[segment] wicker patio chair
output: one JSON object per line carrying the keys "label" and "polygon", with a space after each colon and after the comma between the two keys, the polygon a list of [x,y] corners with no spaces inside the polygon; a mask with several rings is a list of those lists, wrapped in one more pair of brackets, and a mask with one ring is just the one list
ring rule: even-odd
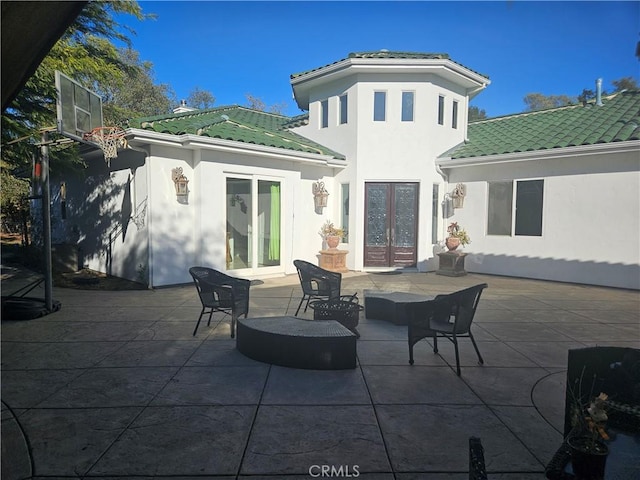
{"label": "wicker patio chair", "polygon": [[249,308],[249,298],[250,280],[232,277],[216,270],[205,267],[190,267],[189,272],[193,278],[202,305],[202,309],[193,333],[194,337],[204,314],[209,314],[207,325],[210,325],[213,312],[222,312],[231,316],[231,337],[235,338],[235,328],[237,320],[241,315],[247,316]]}
{"label": "wicker patio chair", "polygon": [[441,336],[446,337],[454,344],[455,350],[457,376],[461,375],[458,346],[458,338],[470,338],[478,357],[479,363],[483,365],[483,360],[471,331],[471,326],[482,291],[487,288],[488,284],[481,284],[449,294],[435,296],[434,300],[423,302],[418,302],[408,305],[409,317],[408,332],[409,354],[409,362],[412,366],[414,362],[413,353],[413,346],[422,339],[428,337],[432,337],[434,353],[438,353],[437,338]]}
{"label": "wicker patio chair", "polygon": [[340,296],[341,282],[342,277],[340,273],[328,271],[303,260],[294,260],[294,264],[297,270],[303,294],[302,298],[294,315],[297,316],[304,301],[306,300],[305,313],[311,299],[318,299],[339,300]]}
{"label": "wicker patio chair", "polygon": [[488,480],[485,464],[484,451],[480,438],[471,436],[469,439],[469,480]]}

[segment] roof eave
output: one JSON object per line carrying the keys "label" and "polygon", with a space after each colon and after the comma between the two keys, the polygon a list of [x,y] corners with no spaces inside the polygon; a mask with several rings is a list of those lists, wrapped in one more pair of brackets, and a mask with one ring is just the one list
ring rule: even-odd
{"label": "roof eave", "polygon": [[126,136],[129,143],[135,146],[152,145],[157,145],[182,148],[210,150],[264,157],[301,163],[308,163],[322,166],[337,167],[343,168],[347,166],[346,160],[338,159],[330,155],[312,153],[234,141],[189,134],[176,135],[140,129],[126,129]]}
{"label": "roof eave", "polygon": [[408,59],[404,58],[382,59],[349,58],[339,62],[308,72],[291,79],[294,98],[302,110],[309,110],[309,90],[318,84],[343,78],[347,76],[359,73],[434,73],[462,86],[468,90],[470,96],[474,96],[491,83],[489,79],[449,59]]}
{"label": "roof eave", "polygon": [[632,141],[615,142],[541,150],[534,151],[461,158],[443,157],[436,159],[436,165],[440,168],[444,170],[474,166],[490,165],[508,163],[515,163],[536,160],[549,160],[561,158],[590,155],[598,155],[610,153],[618,153],[640,151],[640,140],[630,140]]}

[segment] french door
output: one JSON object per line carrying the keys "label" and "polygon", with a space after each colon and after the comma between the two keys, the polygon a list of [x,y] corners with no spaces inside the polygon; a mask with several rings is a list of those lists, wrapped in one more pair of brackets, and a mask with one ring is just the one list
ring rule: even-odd
{"label": "french door", "polygon": [[417,262],[417,239],[418,183],[389,183],[367,182],[365,186],[365,226],[364,267],[414,267]]}
{"label": "french door", "polygon": [[277,267],[281,266],[281,181],[253,178],[255,177],[226,177],[226,264],[227,270],[233,270]]}

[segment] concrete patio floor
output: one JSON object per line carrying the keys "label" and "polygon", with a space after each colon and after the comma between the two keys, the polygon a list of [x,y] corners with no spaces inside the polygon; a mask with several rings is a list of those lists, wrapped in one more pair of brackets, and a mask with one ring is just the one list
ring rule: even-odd
{"label": "concrete patio floor", "polygon": [[[372,480],[462,480],[468,478],[468,437],[481,437],[490,479],[529,480],[544,478],[544,468],[560,444],[564,409],[564,379],[568,349],[597,345],[640,347],[640,292],[473,274],[453,279],[429,273],[375,274],[348,273],[343,278],[343,294],[357,292],[362,301],[364,288],[428,294],[443,293],[486,282],[473,330],[486,363],[480,366],[468,338],[461,341],[462,377],[456,376],[453,344],[441,340],[439,354],[434,354],[427,339],[415,345],[415,366],[408,366],[407,328],[360,316],[357,369],[339,371],[300,370],[262,364],[240,355],[229,335],[229,325],[219,313],[210,327],[203,323],[195,337],[191,334],[201,307],[193,285],[145,291],[95,291],[54,288],[54,299],[62,301],[62,310],[39,319],[2,323],[2,480],[45,478],[143,478],[290,479],[321,478],[322,466],[333,467],[334,476]],[[250,317],[292,315],[302,295],[296,275],[259,282],[251,288]],[[5,295],[25,278],[7,276],[2,285]],[[43,296],[41,288],[29,295]]]}

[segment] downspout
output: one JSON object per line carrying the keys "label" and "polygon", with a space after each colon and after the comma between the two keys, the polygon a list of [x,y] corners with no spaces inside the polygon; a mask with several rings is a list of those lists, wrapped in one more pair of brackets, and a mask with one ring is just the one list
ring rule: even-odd
{"label": "downspout", "polygon": [[[435,165],[436,171],[443,179],[444,181],[444,186],[442,194],[442,201],[439,197],[439,203],[441,206],[443,199],[444,201],[444,194],[447,193],[443,191],[447,188],[448,188],[449,180],[448,175],[442,170],[441,166],[436,163]],[[446,232],[446,220],[443,215],[441,220],[442,232]]]}
{"label": "downspout", "polygon": [[152,235],[153,229],[152,227],[153,217],[152,213],[153,209],[152,193],[151,172],[151,147],[149,144],[146,164],[147,202],[147,232],[148,268],[148,288],[153,289],[153,248]]}

